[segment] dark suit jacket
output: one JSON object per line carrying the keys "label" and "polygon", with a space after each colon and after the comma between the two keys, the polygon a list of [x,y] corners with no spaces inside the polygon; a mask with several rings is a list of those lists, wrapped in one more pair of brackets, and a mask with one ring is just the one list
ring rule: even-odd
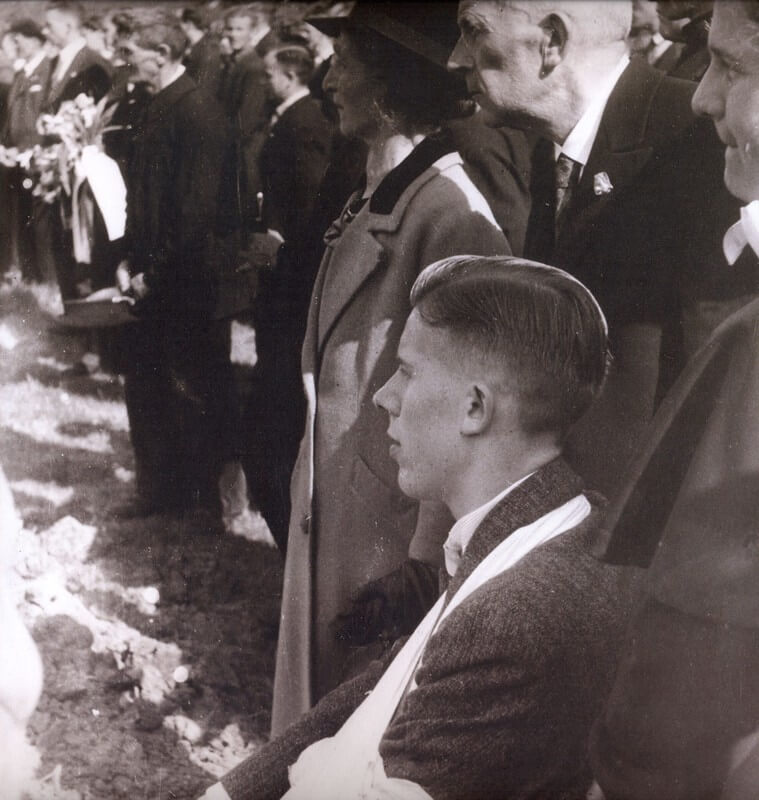
{"label": "dark suit jacket", "polygon": [[228,60],[224,66],[220,82],[219,99],[233,125],[237,135],[238,161],[245,216],[256,216],[256,193],[262,189],[259,171],[259,157],[265,138],[270,115],[263,62],[255,50],[251,49],[237,55],[234,60]]}
{"label": "dark suit jacket", "polygon": [[689,800],[718,797],[729,770],[732,746],[759,727],[759,693],[755,676],[759,668],[759,549],[756,542],[759,517],[759,428],[756,411],[759,401],[759,301],[755,300],[722,324],[690,364],[661,405],[650,434],[604,521],[606,560],[649,567],[643,605],[632,626],[612,694],[597,727],[592,750],[595,773],[608,798]]}
{"label": "dark suit jacket", "polygon": [[217,95],[220,88],[223,67],[218,38],[207,33],[191,47],[184,60],[188,75],[212,94]]}
{"label": "dark suit jacket", "polygon": [[297,244],[304,235],[315,204],[318,190],[326,168],[332,130],[317,101],[308,96],[299,100],[287,109],[269,131],[261,152],[260,167],[264,197],[263,210],[263,219],[265,226],[278,231],[287,242]]}
{"label": "dark suit jacket", "polygon": [[[626,592],[621,571],[603,567],[588,554],[595,526],[592,517],[577,528],[536,549],[511,568],[482,585],[457,608],[428,642],[416,679],[419,688],[406,696],[383,738],[380,747],[387,776],[407,778],[422,785],[433,798],[578,798],[590,782],[584,755],[589,728],[609,685],[626,615]],[[331,693],[285,733],[221,779],[231,798],[279,798],[287,788],[287,768],[312,741],[334,734],[374,684],[391,657]],[[511,532],[533,521],[580,493],[582,484],[560,458],[538,471],[497,505],[478,528],[447,591],[451,597],[477,565]]]}
{"label": "dark suit jacket", "polygon": [[[723,184],[724,150],[709,120],[694,118],[690,105],[694,84],[669,78],[637,59],[622,74],[608,101],[586,168],[569,206],[560,239],[553,244],[554,144],[542,140],[534,151],[532,185],[533,200],[525,250],[526,256],[564,268],[582,280],[595,294],[608,317],[614,362],[604,398],[578,428],[572,445],[577,469],[596,487],[608,493],[613,487],[652,413],[656,397],[660,397],[684,364],[682,312],[685,307],[698,311],[700,302],[729,302],[756,289],[756,272],[727,268],[721,248],[722,234],[739,216],[738,202],[728,194]],[[608,194],[595,194],[593,177],[605,172],[614,188]]]}
{"label": "dark suit jacket", "polygon": [[454,144],[462,157],[466,172],[488,202],[495,218],[510,244],[513,254],[519,256],[523,251],[530,205],[529,177],[532,143],[524,132],[507,127],[493,128],[482,123],[478,114],[469,117],[450,120],[443,126],[450,131]]}
{"label": "dark suit jacket", "polygon": [[2,142],[7,146],[15,146],[21,148],[28,148],[41,141],[41,137],[36,128],[36,122],[46,103],[51,72],[51,61],[46,56],[39,64],[30,76],[26,75],[23,70],[19,70],[15,75],[9,92],[7,114],[2,134]]}
{"label": "dark suit jacket", "polygon": [[127,178],[129,195],[126,244],[133,272],[145,272],[151,291],[143,306],[143,313],[205,316],[212,306],[215,277],[210,255],[219,221],[221,199],[230,182],[224,179],[231,149],[231,133],[222,109],[210,96],[185,74],[155,96],[147,107],[143,121],[134,141],[134,154]]}
{"label": "dark suit jacket", "polygon": [[[85,46],[76,55],[60,81],[51,80],[50,88],[46,105],[46,110],[54,113],[64,101],[73,99],[83,92],[98,101],[107,93],[111,85],[111,67],[108,61],[101,56],[95,51]],[[55,72],[56,59],[52,61],[52,73]]]}

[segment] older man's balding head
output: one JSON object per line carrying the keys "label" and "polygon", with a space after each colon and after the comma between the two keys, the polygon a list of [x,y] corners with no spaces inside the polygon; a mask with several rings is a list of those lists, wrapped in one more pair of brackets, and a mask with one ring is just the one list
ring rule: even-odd
{"label": "older man's balding head", "polygon": [[627,51],[627,42],[632,16],[632,4],[628,2],[592,2],[582,0],[461,0],[459,7],[460,38],[449,60],[449,68],[463,73],[473,96],[492,121],[534,130],[557,141],[562,141],[582,115],[600,80],[613,71]]}

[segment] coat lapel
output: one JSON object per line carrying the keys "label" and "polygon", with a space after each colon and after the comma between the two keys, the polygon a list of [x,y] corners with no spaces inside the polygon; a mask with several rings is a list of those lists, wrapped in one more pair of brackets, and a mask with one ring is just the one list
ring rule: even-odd
{"label": "coat lapel", "polygon": [[[317,300],[319,304],[318,317],[318,348],[320,353],[341,314],[369,277],[387,264],[388,255],[381,241],[382,234],[392,234],[399,229],[408,204],[421,187],[441,171],[453,164],[462,163],[458,153],[452,152],[452,145],[448,137],[428,137],[404,161],[388,174],[352,222],[345,224],[345,211],[326,234],[327,247],[321,268],[321,295]],[[356,255],[349,266],[336,256],[339,249]],[[346,210],[360,195],[356,192],[346,206]]]}
{"label": "coat lapel", "polygon": [[535,521],[578,495],[583,489],[582,479],[575,473],[562,458],[557,458],[538,470],[509,494],[490,512],[477,529],[471,539],[457,571],[451,579],[447,589],[447,599],[451,598],[471,573],[495,547],[516,530]]}
{"label": "coat lapel", "polygon": [[[576,262],[581,258],[583,250],[582,243],[588,241],[588,233],[608,208],[634,185],[638,176],[648,163],[654,149],[647,140],[650,102],[664,76],[656,70],[633,61],[622,74],[608,100],[594,144],[580,182],[574,195],[562,236],[557,244],[557,252],[564,257],[559,260]],[[612,188],[608,193],[597,193],[595,187],[596,177],[604,173]]]}
{"label": "coat lapel", "polygon": [[[346,225],[339,220],[329,228],[333,235],[337,233],[341,225],[345,226],[336,239],[328,241],[322,265],[323,276],[321,281],[322,291],[319,300],[318,323],[318,349],[320,353],[328,337],[345,308],[371,274],[386,263],[386,255],[384,247],[373,234],[366,204],[353,221]],[[342,262],[337,252],[338,247],[356,255],[350,267]]]}
{"label": "coat lapel", "polygon": [[66,86],[72,79],[76,77],[83,68],[87,59],[87,48],[83,47],[77,53],[60,80],[55,81],[51,74],[51,82],[48,100],[48,105],[54,105],[62,94]]}

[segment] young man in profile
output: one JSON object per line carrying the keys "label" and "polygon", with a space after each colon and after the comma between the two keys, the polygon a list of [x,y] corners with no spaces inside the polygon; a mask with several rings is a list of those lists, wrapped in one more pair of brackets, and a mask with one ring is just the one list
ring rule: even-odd
{"label": "young man in profile", "polygon": [[458,256],[432,264],[417,279],[411,293],[412,310],[399,343],[397,371],[375,395],[374,402],[389,413],[388,446],[398,466],[398,486],[412,498],[442,501],[457,519],[444,546],[449,581],[446,592],[404,645],[398,644],[386,658],[331,693],[302,718],[211,787],[203,798],[268,798],[350,800],[357,798],[565,798],[582,796],[590,782],[585,755],[588,732],[609,685],[626,617],[625,575],[592,559],[596,514],[580,480],[561,458],[563,437],[602,388],[607,362],[606,321],[594,298],[578,280],[555,268],[515,258]]}

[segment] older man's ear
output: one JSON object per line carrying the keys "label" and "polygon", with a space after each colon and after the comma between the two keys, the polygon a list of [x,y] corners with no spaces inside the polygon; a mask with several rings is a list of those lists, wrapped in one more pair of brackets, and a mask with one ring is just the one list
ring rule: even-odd
{"label": "older man's ear", "polygon": [[551,73],[562,61],[569,36],[567,28],[560,14],[552,13],[539,23],[543,33],[543,38],[540,49],[541,53],[541,75],[544,77]]}

